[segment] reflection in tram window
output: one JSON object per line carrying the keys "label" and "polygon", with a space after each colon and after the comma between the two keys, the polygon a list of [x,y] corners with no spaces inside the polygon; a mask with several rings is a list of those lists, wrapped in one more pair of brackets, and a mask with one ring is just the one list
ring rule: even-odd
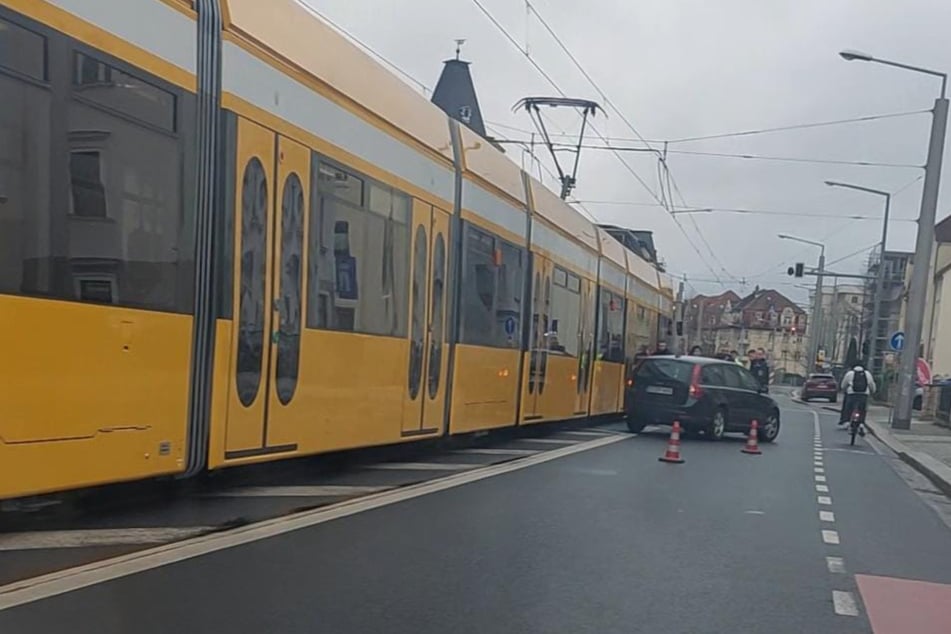
{"label": "reflection in tram window", "polygon": [[[189,181],[183,177],[193,156],[194,97],[144,72],[56,34],[47,44],[42,36],[0,20],[0,131],[0,193],[4,197],[0,236],[0,292],[184,313],[191,312],[194,299],[194,254]],[[67,81],[45,83],[48,77],[71,78]]]}
{"label": "reflection in tram window", "polygon": [[623,340],[624,332],[625,301],[623,297],[604,288],[599,288],[600,300],[598,326],[598,358],[603,361],[624,362],[624,344]]}
{"label": "reflection in tram window", "polygon": [[464,241],[465,247],[463,267],[462,292],[461,341],[468,344],[508,348],[517,348],[520,344],[520,326],[523,262],[523,250],[472,226],[467,224]]}
{"label": "reflection in tram window", "polygon": [[399,336],[406,335],[409,282],[409,198],[394,190],[322,161],[314,170],[313,203],[310,210],[307,315],[307,327],[353,332]]}
{"label": "reflection in tram window", "polygon": [[581,318],[580,292],[571,289],[580,289],[580,278],[556,265],[552,280],[551,311],[552,324],[548,344],[548,350],[570,356],[577,356],[579,349],[580,318]]}

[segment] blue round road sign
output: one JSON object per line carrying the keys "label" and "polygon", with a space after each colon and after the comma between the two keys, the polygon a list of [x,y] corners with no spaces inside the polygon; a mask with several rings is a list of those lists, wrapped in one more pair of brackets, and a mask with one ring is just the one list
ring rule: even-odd
{"label": "blue round road sign", "polygon": [[889,342],[891,349],[897,351],[901,351],[904,347],[905,333],[902,331],[896,331],[890,337]]}

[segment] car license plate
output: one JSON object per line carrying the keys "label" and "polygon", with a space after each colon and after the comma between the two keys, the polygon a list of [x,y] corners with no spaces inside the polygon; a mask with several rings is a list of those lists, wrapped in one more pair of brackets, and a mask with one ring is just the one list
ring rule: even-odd
{"label": "car license plate", "polygon": [[648,386],[645,390],[649,393],[665,395],[673,395],[673,388],[669,387],[659,386]]}

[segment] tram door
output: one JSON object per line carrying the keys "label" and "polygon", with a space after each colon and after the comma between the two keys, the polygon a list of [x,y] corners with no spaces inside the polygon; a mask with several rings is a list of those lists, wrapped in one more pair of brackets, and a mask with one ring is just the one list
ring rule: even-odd
{"label": "tram door", "polygon": [[444,422],[446,398],[446,376],[448,365],[448,356],[446,346],[446,311],[449,291],[447,278],[449,257],[449,214],[438,208],[414,199],[413,209],[410,278],[410,322],[407,362],[408,370],[402,420],[402,435],[430,434],[441,430]]}
{"label": "tram door", "polygon": [[300,365],[300,343],[305,302],[303,278],[306,210],[309,199],[310,152],[305,147],[244,119],[238,119],[235,207],[234,290],[231,387],[229,399],[225,457],[236,458],[246,455],[294,450],[286,437],[269,440],[269,426],[279,430],[278,436],[287,436]]}
{"label": "tram door", "polygon": [[588,413],[592,372],[595,352],[595,300],[596,286],[594,282],[585,278],[581,278],[581,295],[582,299],[580,345],[576,387],[577,395],[573,414],[578,415]]}

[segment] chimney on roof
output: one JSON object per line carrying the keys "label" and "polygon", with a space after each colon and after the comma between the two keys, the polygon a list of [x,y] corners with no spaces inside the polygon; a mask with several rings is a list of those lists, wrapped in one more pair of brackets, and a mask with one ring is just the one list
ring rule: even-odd
{"label": "chimney on roof", "polygon": [[484,123],[469,68],[469,63],[460,59],[461,47],[465,39],[456,39],[456,58],[444,61],[444,67],[434,90],[431,101],[451,117],[459,121],[484,138],[488,139],[485,128]]}

